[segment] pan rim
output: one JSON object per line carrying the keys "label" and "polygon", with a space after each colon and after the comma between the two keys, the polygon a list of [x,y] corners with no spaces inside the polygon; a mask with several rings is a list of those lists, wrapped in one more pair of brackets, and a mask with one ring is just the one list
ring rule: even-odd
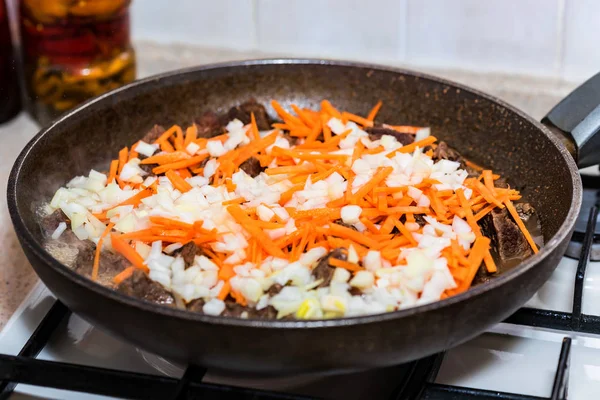
{"label": "pan rim", "polygon": [[[47,267],[53,268],[59,274],[88,290],[122,304],[165,316],[201,323],[247,328],[308,329],[362,325],[403,318],[448,307],[471,298],[480,296],[505,284],[533,268],[552,253],[559,244],[563,242],[572,231],[582,203],[582,185],[576,164],[562,142],[551,133],[549,129],[529,115],[498,98],[465,85],[431,75],[407,69],[360,62],[320,59],[298,58],[263,58],[210,64],[180,69],[148,77],[134,82],[90,100],[62,116],[41,130],[29,141],[16,160],[9,176],[7,194],[9,212],[14,228],[22,243]],[[71,117],[97,105],[103,105],[120,93],[135,88],[147,86],[165,79],[172,79],[174,84],[194,73],[229,68],[262,65],[319,65],[339,67],[370,69],[375,71],[390,72],[421,78],[457,89],[463,90],[499,105],[536,127],[550,140],[559,151],[569,169],[573,191],[571,206],[567,215],[557,232],[539,252],[504,274],[482,285],[478,286],[456,296],[423,305],[386,313],[326,320],[292,321],[246,319],[231,317],[213,316],[172,308],[130,297],[92,281],[69,268],[51,256],[35,238],[24,222],[19,212],[17,196],[17,185],[22,167],[28,160],[28,156],[38,142],[58,126],[69,121]]]}

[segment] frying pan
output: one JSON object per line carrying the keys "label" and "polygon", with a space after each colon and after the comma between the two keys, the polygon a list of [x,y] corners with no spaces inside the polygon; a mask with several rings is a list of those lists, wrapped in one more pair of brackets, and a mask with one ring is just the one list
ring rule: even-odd
{"label": "frying pan", "polygon": [[[513,313],[529,299],[551,275],[564,252],[581,205],[582,187],[576,163],[566,144],[582,166],[598,163],[597,137],[600,96],[600,75],[592,78],[549,113],[544,125],[496,98],[458,84],[415,72],[370,65],[335,61],[278,59],[237,62],[193,68],[144,79],[99,97],[64,115],[39,133],[22,151],[11,172],[7,196],[11,218],[25,254],[46,286],[72,310],[91,323],[139,347],[174,360],[215,368],[263,374],[288,374],[308,372],[345,371],[393,365],[424,357],[467,341]],[[126,296],[95,283],[56,261],[45,251],[36,208],[51,197],[54,191],[75,175],[86,174],[91,168],[108,170],[108,164],[121,147],[133,143],[155,124],[188,123],[206,109],[221,112],[252,97],[265,104],[275,98],[285,106],[317,107],[321,99],[329,99],[338,107],[363,115],[380,99],[384,104],[379,117],[388,123],[430,126],[437,137],[448,142],[468,158],[503,175],[532,203],[539,213],[546,243],[540,252],[495,279],[475,287],[462,294],[434,303],[385,314],[331,320],[297,321],[249,320],[203,315],[157,305]]]}

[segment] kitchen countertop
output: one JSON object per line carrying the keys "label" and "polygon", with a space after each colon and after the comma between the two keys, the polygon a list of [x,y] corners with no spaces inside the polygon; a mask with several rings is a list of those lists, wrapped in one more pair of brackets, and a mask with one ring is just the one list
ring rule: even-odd
{"label": "kitchen countertop", "polygon": [[[8,176],[13,163],[23,147],[38,132],[38,126],[24,112],[15,119],[0,127],[0,186],[0,262],[0,330],[23,299],[38,280],[26,259],[20,247],[8,215],[5,196]],[[575,87],[577,83],[531,77],[481,73],[474,73],[441,69],[437,70],[427,69],[426,72],[459,82],[497,96],[539,119],[566,94]],[[239,52],[226,50],[199,48],[186,45],[163,45],[146,42],[135,43],[138,61],[138,76],[143,77],[175,69],[209,63],[244,59],[274,57],[279,55],[254,52]]]}

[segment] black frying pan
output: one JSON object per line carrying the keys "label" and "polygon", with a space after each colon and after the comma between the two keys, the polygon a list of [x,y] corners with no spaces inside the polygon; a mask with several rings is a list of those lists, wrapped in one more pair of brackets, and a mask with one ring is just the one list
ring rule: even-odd
{"label": "black frying pan", "polygon": [[[240,371],[274,374],[358,369],[385,366],[414,360],[460,344],[512,314],[530,298],[549,277],[563,255],[581,205],[581,183],[576,164],[563,143],[546,126],[501,101],[458,84],[408,71],[346,62],[291,60],[263,60],[198,67],[145,79],[98,98],[63,116],[36,136],[21,153],[11,173],[8,190],[10,214],[23,249],[40,278],[61,301],[91,323],[142,348],[178,361]],[[108,170],[108,162],[121,147],[133,143],[155,124],[187,123],[204,110],[224,111],[253,96],[265,104],[276,98],[286,107],[291,103],[314,108],[325,97],[341,108],[365,115],[379,99],[385,103],[378,118],[389,123],[431,126],[436,137],[449,142],[467,157],[506,176],[536,208],[540,216],[546,244],[540,252],[498,278],[440,302],[386,314],[322,321],[264,321],[206,316],[149,303],[119,294],[75,273],[51,257],[42,247],[43,238],[35,210],[39,203],[50,199],[54,191],[75,175],[87,173],[91,168]],[[565,139],[584,165],[598,163],[599,154],[590,150],[598,124],[592,122],[600,100],[600,79],[596,76],[552,111],[546,123],[571,133],[575,139]]]}

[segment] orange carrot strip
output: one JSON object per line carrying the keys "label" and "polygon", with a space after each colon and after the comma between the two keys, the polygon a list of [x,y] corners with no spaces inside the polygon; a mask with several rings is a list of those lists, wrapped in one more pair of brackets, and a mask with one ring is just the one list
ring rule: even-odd
{"label": "orange carrot strip", "polygon": [[125,147],[119,151],[118,156],[119,163],[118,170],[118,175],[120,175],[122,170],[124,166],[127,162],[128,156],[128,149],[129,148]]}
{"label": "orange carrot strip", "polygon": [[539,250],[533,239],[531,235],[520,218],[513,204],[510,200],[505,200],[505,204],[509,212],[522,232],[532,249],[534,253],[538,253]]}
{"label": "orange carrot strip", "polygon": [[496,206],[495,204],[491,204],[486,207],[482,209],[478,212],[474,216],[475,221],[478,221],[484,217],[490,212],[497,207]]}
{"label": "orange carrot strip", "polygon": [[412,152],[418,148],[423,148],[427,146],[432,144],[437,141],[437,138],[433,136],[429,136],[421,140],[412,143],[395,150],[387,154],[387,158],[392,158],[397,152],[404,153],[408,153]]}
{"label": "orange carrot strip", "polygon": [[102,247],[104,239],[109,232],[111,231],[114,226],[114,223],[109,223],[101,235],[96,246],[95,254],[94,258],[92,271],[91,275],[91,279],[95,281],[97,280],[99,269],[99,265]]}
{"label": "orange carrot strip", "polygon": [[471,209],[465,197],[462,189],[457,189],[456,192],[458,196],[461,206],[465,214],[465,218],[473,231],[477,236],[481,236],[481,232],[479,227],[474,217]]}
{"label": "orange carrot strip", "polygon": [[186,131],[184,143],[184,148],[187,148],[187,146],[196,140],[197,136],[197,124],[193,124],[187,128]]}
{"label": "orange carrot strip", "polygon": [[139,154],[134,150],[136,148],[140,141],[139,140],[131,147],[131,151],[129,151],[128,160],[129,161],[133,159],[133,158],[137,158]]}
{"label": "orange carrot strip", "polygon": [[118,274],[117,275],[113,277],[113,281],[117,286],[125,280],[132,276],[133,273],[136,269],[136,267],[132,266],[126,268]]}
{"label": "orange carrot strip", "polygon": [[382,125],[386,128],[395,130],[401,133],[416,134],[420,129],[424,128],[419,126],[401,125],[392,125],[384,124]]}
{"label": "orange carrot strip", "polygon": [[192,186],[187,182],[173,170],[168,170],[165,175],[170,180],[173,185],[173,187],[183,193],[184,193],[192,189]]}
{"label": "orange carrot strip", "polygon": [[358,265],[347,261],[341,260],[330,256],[329,261],[329,265],[336,267],[342,268],[348,270],[352,272],[357,272],[365,269]]}
{"label": "orange carrot strip", "polygon": [[188,153],[180,151],[176,152],[158,154],[147,158],[141,161],[140,164],[158,164],[160,165],[169,164],[180,161],[192,158]]}
{"label": "orange carrot strip", "polygon": [[378,242],[352,229],[333,223],[331,223],[328,230],[331,234],[352,240],[367,247],[372,248],[378,248]]}
{"label": "orange carrot strip", "polygon": [[272,100],[271,105],[278,115],[287,123],[291,123],[295,125],[302,126],[304,126],[304,123],[298,118],[290,114],[286,111],[283,108],[276,100]]}
{"label": "orange carrot strip", "polygon": [[119,164],[119,160],[112,160],[110,165],[109,174],[107,179],[107,183],[111,183],[116,177],[118,169]]}
{"label": "orange carrot strip", "polygon": [[309,174],[317,171],[315,165],[311,165],[299,164],[301,165],[291,166],[279,167],[269,168],[264,171],[267,175],[290,174],[301,173],[305,173]]}
{"label": "orange carrot strip", "polygon": [[399,219],[397,219],[393,221],[395,225],[398,229],[402,235],[408,239],[410,244],[414,245],[418,245],[412,234],[406,227]]}
{"label": "orange carrot strip", "polygon": [[201,162],[208,157],[208,154],[203,154],[186,159],[168,164],[166,164],[156,167],[152,170],[154,174],[161,174],[166,172],[170,170],[174,170],[179,169],[190,167]]}
{"label": "orange carrot strip", "polygon": [[238,204],[246,202],[246,199],[242,197],[240,197],[232,199],[222,202],[222,205]]}
{"label": "orange carrot strip", "polygon": [[181,132],[181,128],[177,125],[173,125],[160,136],[156,139],[154,143],[157,144],[166,143],[169,138],[175,133],[179,130]]}
{"label": "orange carrot strip", "polygon": [[122,239],[116,234],[111,234],[111,243],[114,250],[122,255],[137,268],[144,270],[146,272],[148,272],[148,266],[144,265],[144,261],[137,251],[132,248],[126,241]]}
{"label": "orange carrot strip", "polygon": [[372,127],[373,125],[373,121],[366,118],[361,117],[355,114],[347,112],[343,112],[342,114],[342,118],[347,120],[352,121],[365,127]]}
{"label": "orange carrot strip", "polygon": [[194,225],[177,220],[164,217],[156,216],[149,216],[150,222],[155,224],[164,226],[171,227],[178,229],[188,230],[189,231],[194,229]]}
{"label": "orange carrot strip", "polygon": [[491,170],[483,170],[482,173],[483,180],[486,187],[492,194],[496,194],[495,188],[494,185],[493,175]]}
{"label": "orange carrot strip", "polygon": [[387,178],[393,171],[393,167],[384,167],[379,170],[371,179],[371,180],[366,183],[352,196],[355,201],[364,197],[368,193],[376,186]]}
{"label": "orange carrot strip", "polygon": [[328,100],[323,100],[321,103],[321,109],[333,117],[340,119],[342,119],[342,114],[334,107],[332,105]]}
{"label": "orange carrot strip", "polygon": [[250,132],[253,140],[259,140],[260,138],[259,129],[258,129],[254,113],[252,111],[251,116],[251,125]]}
{"label": "orange carrot strip", "polygon": [[229,281],[225,281],[224,285],[223,286],[219,292],[217,296],[218,299],[223,301],[226,299],[230,292],[231,288]]}
{"label": "orange carrot strip", "polygon": [[484,261],[488,273],[493,273],[497,272],[497,267],[488,249],[488,251],[485,255],[484,257]]}
{"label": "orange carrot strip", "polygon": [[375,121],[374,120],[380,109],[383,103],[380,99],[375,106],[371,109],[367,117],[367,120],[371,121]]}
{"label": "orange carrot strip", "polygon": [[255,225],[253,220],[241,209],[239,205],[231,205],[227,207],[229,213],[250,235],[255,237],[260,245],[267,253],[276,257],[285,258],[285,256],[279,247],[277,247],[273,241],[260,228]]}
{"label": "orange carrot strip", "polygon": [[496,205],[496,206],[500,208],[504,208],[504,206],[494,195],[494,191],[490,192],[488,188],[478,181],[476,181],[475,184],[475,189],[479,191],[484,198],[488,203],[492,203]]}

